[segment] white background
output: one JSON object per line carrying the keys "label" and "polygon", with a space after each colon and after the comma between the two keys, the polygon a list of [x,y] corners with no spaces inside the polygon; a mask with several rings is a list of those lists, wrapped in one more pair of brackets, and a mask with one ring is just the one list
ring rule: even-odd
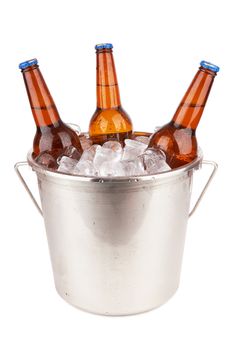
{"label": "white background", "polygon": [[[0,76],[1,122],[0,136],[2,160],[1,167],[0,300],[0,348],[5,350],[78,349],[178,349],[182,350],[211,349],[232,349],[233,280],[232,179],[232,74],[233,69],[232,38],[233,29],[231,1],[190,1],[186,0],[166,1],[119,1],[104,0],[88,1],[69,0],[63,1],[9,1],[1,2],[0,16],[1,50],[0,58],[1,72]],[[132,118],[136,130],[153,130],[155,125],[162,125],[170,119],[196,71],[201,59],[209,60],[220,66],[221,70],[217,76],[197,133],[198,139],[206,159],[213,159],[219,163],[219,171],[198,210],[189,222],[179,291],[168,303],[156,310],[138,316],[111,318],[92,315],[78,310],[68,305],[57,295],[54,286],[43,222],[13,171],[15,161],[25,160],[27,151],[31,146],[35,129],[20,71],[16,68],[20,62],[37,56],[42,71],[64,121],[78,123],[83,130],[87,130],[89,120],[95,108],[95,60],[94,45],[100,42],[113,42],[114,54],[123,105]],[[32,178],[34,174],[28,170],[27,177]],[[193,192],[197,194],[200,187],[196,186]],[[203,171],[202,179],[197,185],[208,175]]]}

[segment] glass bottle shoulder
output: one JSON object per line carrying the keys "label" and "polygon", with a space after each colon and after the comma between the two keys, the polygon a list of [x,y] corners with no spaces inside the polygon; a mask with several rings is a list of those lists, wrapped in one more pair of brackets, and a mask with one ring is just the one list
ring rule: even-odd
{"label": "glass bottle shoulder", "polygon": [[62,150],[72,145],[73,146],[82,153],[82,148],[80,143],[79,138],[75,131],[73,130],[61,121],[60,121],[55,124],[42,127],[37,129],[36,136],[35,134],[33,146],[35,155],[45,151]]}
{"label": "glass bottle shoulder", "polygon": [[122,107],[117,107],[115,108],[107,109],[103,109],[97,108],[94,114],[91,119],[89,129],[91,133],[94,129],[98,134],[99,132],[104,133],[110,133],[128,131],[132,131],[132,123],[130,118],[127,113],[126,113]]}

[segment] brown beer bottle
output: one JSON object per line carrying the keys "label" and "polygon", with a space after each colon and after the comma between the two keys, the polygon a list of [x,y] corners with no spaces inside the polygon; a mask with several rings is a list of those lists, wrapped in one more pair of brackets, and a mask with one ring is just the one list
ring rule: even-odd
{"label": "brown beer bottle", "polygon": [[201,61],[199,69],[189,87],[175,113],[170,123],[167,124],[154,133],[151,138],[149,145],[149,147],[159,147],[164,151],[167,157],[167,161],[171,168],[175,168],[187,164],[196,158],[197,154],[197,140],[195,134],[196,129],[198,125],[211,89],[215,77],[220,68],[206,61]]}
{"label": "brown beer bottle", "polygon": [[91,119],[89,127],[89,134],[94,143],[102,144],[109,140],[116,140],[120,142],[123,142],[125,138],[129,138],[132,133],[132,123],[130,118],[121,106],[120,96],[112,50],[113,44],[99,44],[95,46],[97,58],[97,76],[96,74],[97,84],[96,88],[97,96],[97,107],[95,112]]}
{"label": "brown beer bottle", "polygon": [[32,157],[36,157],[43,152],[47,152],[56,158],[64,152],[67,148],[72,146],[76,148],[81,156],[82,152],[82,148],[77,134],[72,129],[62,122],[55,104],[39,68],[37,59],[31,59],[33,60],[26,61],[19,64],[19,68],[21,69],[23,76],[29,100],[32,112],[37,128],[33,144],[33,152]]}

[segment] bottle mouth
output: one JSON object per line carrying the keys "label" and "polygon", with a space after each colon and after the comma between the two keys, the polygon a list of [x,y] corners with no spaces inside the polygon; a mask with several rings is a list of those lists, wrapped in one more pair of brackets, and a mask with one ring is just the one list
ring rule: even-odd
{"label": "bottle mouth", "polygon": [[216,73],[219,72],[220,68],[217,66],[209,62],[203,60],[200,62],[200,66],[204,68],[212,71]]}
{"label": "bottle mouth", "polygon": [[35,58],[33,59],[31,59],[23,62],[19,64],[19,69],[23,70],[24,69],[34,65],[37,65],[38,64],[38,60]]}
{"label": "bottle mouth", "polygon": [[108,49],[112,49],[113,47],[114,46],[110,43],[103,43],[95,45],[95,49],[98,51],[99,50]]}

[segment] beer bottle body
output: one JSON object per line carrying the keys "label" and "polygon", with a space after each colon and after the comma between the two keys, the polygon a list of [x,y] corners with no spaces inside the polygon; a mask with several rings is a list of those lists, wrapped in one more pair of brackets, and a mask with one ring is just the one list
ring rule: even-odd
{"label": "beer bottle body", "polygon": [[152,135],[149,145],[149,147],[159,147],[166,153],[167,161],[171,168],[182,166],[192,161],[197,157],[198,151],[198,146],[196,136],[196,130],[202,115],[216,74],[220,68],[206,61],[202,61],[199,69],[179,105],[170,123],[166,124]]}
{"label": "beer bottle body", "polygon": [[38,156],[43,152],[47,152],[56,157],[63,153],[67,147],[75,147],[81,155],[82,149],[78,136],[75,131],[66,125],[61,119],[53,99],[42,75],[39,68],[37,60],[33,59],[22,63],[19,66],[23,74],[24,81],[36,127],[36,132],[33,143],[33,152],[32,154],[34,158]]}
{"label": "beer bottle body", "polygon": [[74,147],[79,151],[81,157],[82,151],[81,146],[79,141],[77,141],[77,133],[60,120],[57,123],[48,125],[47,126],[37,127],[37,128],[33,143],[33,152],[32,156],[35,158],[36,157],[43,152],[48,152],[56,158],[61,154],[69,147]]}
{"label": "beer bottle body", "polygon": [[125,138],[129,138],[132,133],[132,123],[130,118],[121,105],[120,96],[116,72],[112,51],[112,44],[101,44],[96,46],[97,63],[96,78],[97,107],[91,119],[89,126],[89,134],[94,143],[99,143],[101,144],[109,140],[116,140],[120,142],[123,142]]}
{"label": "beer bottle body", "polygon": [[186,164],[190,162],[196,158],[198,149],[197,141],[194,129],[184,127],[171,121],[171,122],[165,125],[156,132],[150,142],[149,147],[158,147],[162,149],[165,153],[167,162],[171,168],[176,168]]}

